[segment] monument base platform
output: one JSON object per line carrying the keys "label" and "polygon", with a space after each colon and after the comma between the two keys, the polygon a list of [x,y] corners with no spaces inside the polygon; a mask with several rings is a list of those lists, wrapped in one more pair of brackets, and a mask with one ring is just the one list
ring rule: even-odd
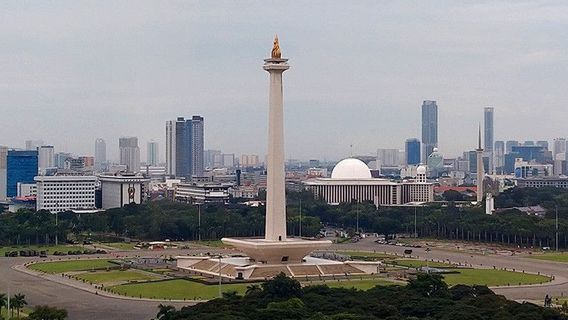
{"label": "monument base platform", "polygon": [[275,264],[298,263],[302,263],[305,256],[309,255],[310,252],[321,249],[325,249],[333,243],[328,240],[308,240],[300,238],[290,238],[280,241],[267,240],[263,238],[222,238],[221,241],[225,244],[233,246],[238,250],[246,254],[251,259],[258,264]]}
{"label": "monument base platform", "polygon": [[220,276],[227,279],[256,280],[264,280],[269,279],[281,273],[283,273],[290,277],[312,279],[318,279],[332,277],[347,277],[368,274],[378,273],[381,262],[354,261],[340,262],[336,261],[306,256],[301,263],[275,264],[259,264],[252,262],[249,257],[223,257],[225,258],[202,256],[177,256],[177,265],[179,269],[202,275],[207,277],[216,278]]}

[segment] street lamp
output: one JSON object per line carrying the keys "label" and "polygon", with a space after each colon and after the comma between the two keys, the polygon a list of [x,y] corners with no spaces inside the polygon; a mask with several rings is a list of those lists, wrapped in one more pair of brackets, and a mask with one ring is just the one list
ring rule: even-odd
{"label": "street lamp", "polygon": [[222,298],[222,283],[221,266],[221,259],[223,257],[219,254],[218,258],[219,260],[219,282],[218,286],[219,290],[219,298]]}

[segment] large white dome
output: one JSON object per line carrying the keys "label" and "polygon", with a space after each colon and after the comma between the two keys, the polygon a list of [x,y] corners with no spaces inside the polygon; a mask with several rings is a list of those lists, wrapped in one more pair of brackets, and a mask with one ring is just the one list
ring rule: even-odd
{"label": "large white dome", "polygon": [[352,158],[347,158],[337,163],[332,172],[331,177],[333,179],[367,179],[372,178],[370,170],[368,166],[362,161],[358,159]]}

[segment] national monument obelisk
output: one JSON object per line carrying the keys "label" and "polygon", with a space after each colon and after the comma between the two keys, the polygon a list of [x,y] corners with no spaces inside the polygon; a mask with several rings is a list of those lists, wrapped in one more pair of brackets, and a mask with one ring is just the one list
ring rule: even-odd
{"label": "national monument obelisk", "polygon": [[249,256],[251,260],[259,264],[302,263],[304,257],[314,250],[325,248],[331,245],[331,241],[325,240],[313,240],[298,238],[287,238],[286,217],[284,147],[283,104],[283,83],[282,78],[283,72],[289,69],[288,59],[282,59],[278,38],[275,37],[270,58],[264,60],[263,69],[270,73],[269,94],[268,135],[267,170],[267,191],[265,226],[265,235],[263,239],[253,238],[223,238],[222,241],[226,244],[232,245]]}
{"label": "national monument obelisk", "polygon": [[271,54],[271,58],[263,60],[266,62],[262,68],[270,73],[269,97],[268,149],[267,154],[267,184],[265,240],[280,241],[286,240],[286,215],[285,192],[284,140],[283,113],[283,89],[282,80],[283,72],[289,69],[287,59],[282,59],[279,43],[277,35],[274,40],[273,48]]}

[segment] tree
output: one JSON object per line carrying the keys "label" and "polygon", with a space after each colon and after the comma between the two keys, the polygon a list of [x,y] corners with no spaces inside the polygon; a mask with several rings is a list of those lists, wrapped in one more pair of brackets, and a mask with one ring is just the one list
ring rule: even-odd
{"label": "tree", "polygon": [[424,296],[431,297],[448,297],[448,288],[447,284],[443,280],[443,276],[439,274],[435,274],[419,273],[415,279],[411,279],[408,284],[408,289],[415,291],[419,293]]}
{"label": "tree", "polygon": [[11,300],[12,316],[13,318],[13,309],[16,309],[18,319],[20,316],[20,312],[22,308],[26,305],[27,305],[27,301],[25,299],[25,295],[23,294],[15,294]]}
{"label": "tree", "polygon": [[67,318],[68,314],[66,310],[48,306],[40,306],[35,307],[33,311],[29,315],[27,319],[34,320],[63,320]]}
{"label": "tree", "polygon": [[173,319],[173,316],[176,311],[175,307],[171,305],[167,305],[161,304],[158,306],[159,310],[157,314],[157,319],[162,320],[169,320]]}
{"label": "tree", "polygon": [[272,279],[262,284],[263,292],[267,297],[279,299],[283,299],[295,297],[303,297],[303,291],[300,283],[296,280],[288,277],[282,272]]}
{"label": "tree", "polygon": [[258,296],[259,295],[262,293],[262,288],[257,284],[253,284],[248,286],[247,286],[245,294],[246,297]]}
{"label": "tree", "polygon": [[1,312],[3,307],[7,307],[7,299],[6,294],[0,294],[0,314],[3,312]]}

